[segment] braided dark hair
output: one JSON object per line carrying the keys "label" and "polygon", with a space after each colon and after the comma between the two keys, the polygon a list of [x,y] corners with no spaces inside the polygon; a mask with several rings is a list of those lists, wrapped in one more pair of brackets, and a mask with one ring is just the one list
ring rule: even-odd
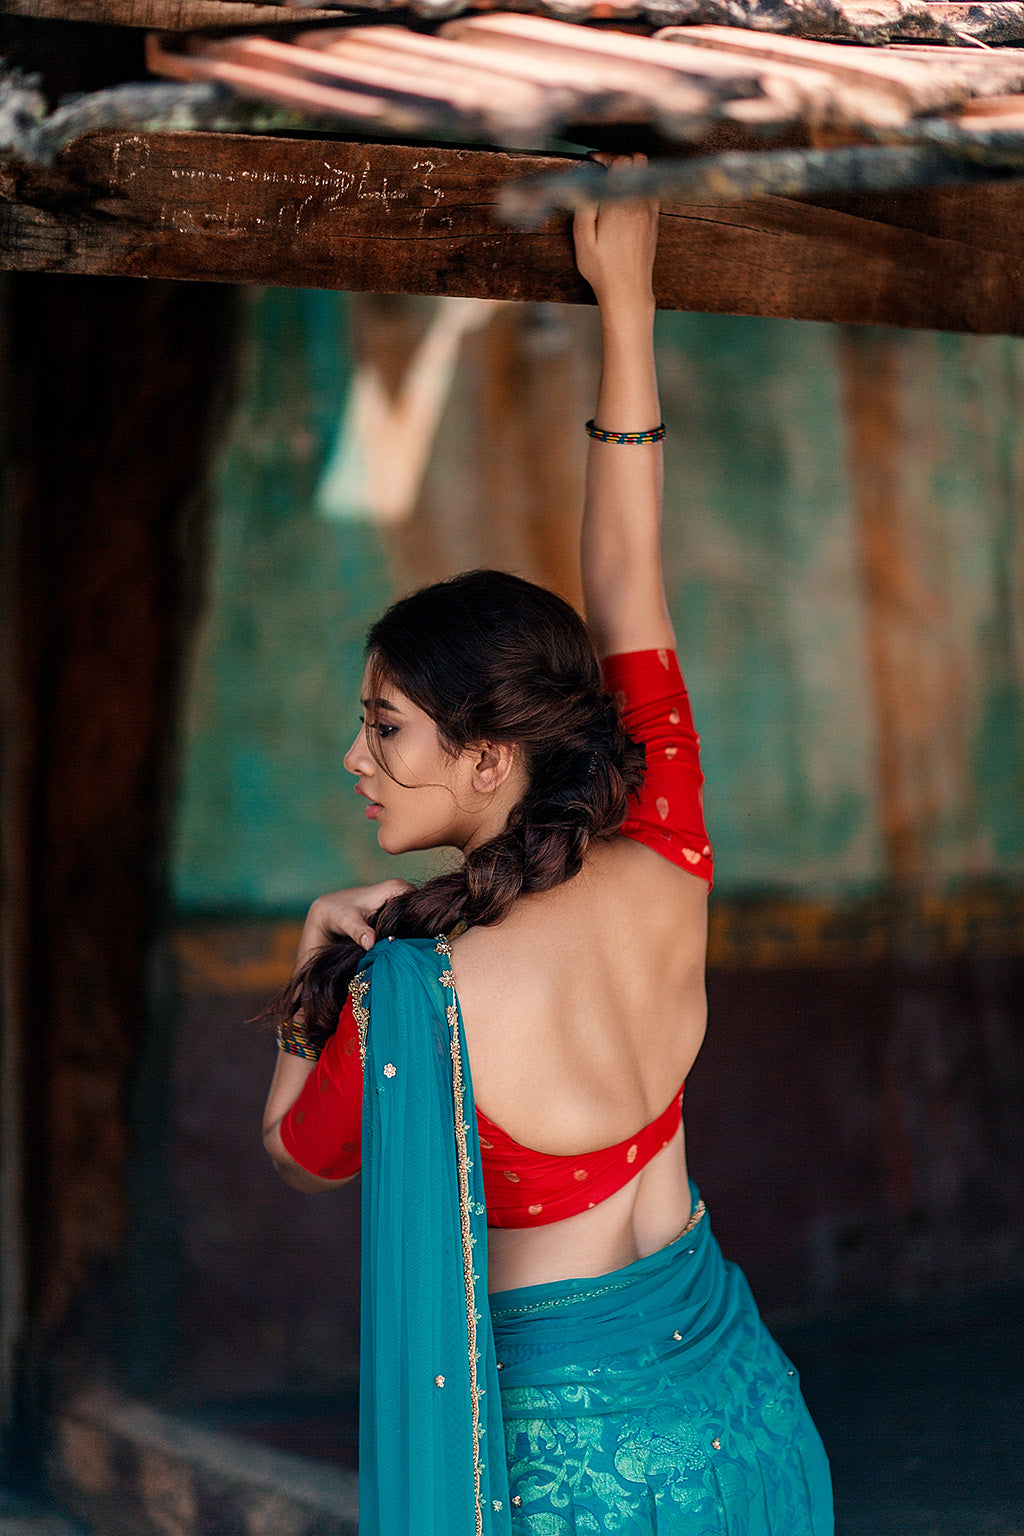
{"label": "braided dark hair", "polygon": [[[434,720],[444,747],[455,753],[476,742],[515,743],[523,753],[530,786],[513,809],[501,833],[467,853],[459,866],[387,901],[372,920],[378,937],[432,936],[457,926],[500,922],[520,895],[552,889],[578,873],[591,840],[616,833],[626,816],[628,795],[643,783],[645,752],[624,732],[614,702],[603,689],[599,664],[582,619],[565,601],[541,587],[500,571],[480,570],[420,590],[392,606],[370,630],[367,642],[374,696],[388,680]],[[354,941],[342,935],[316,952],[287,987],[272,1012],[285,1020],[301,1014],[310,1037],[323,1038],[334,1030],[351,979],[364,952]]]}

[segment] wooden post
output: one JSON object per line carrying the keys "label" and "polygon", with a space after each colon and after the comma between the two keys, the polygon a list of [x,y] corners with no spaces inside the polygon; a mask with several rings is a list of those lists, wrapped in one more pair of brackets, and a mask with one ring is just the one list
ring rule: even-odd
{"label": "wooden post", "polygon": [[[109,1308],[127,1223],[128,1085],[147,1020],[147,960],[159,916],[179,662],[199,586],[204,550],[202,477],[231,334],[232,290],[214,287],[25,277],[7,281],[6,348],[0,363],[10,410],[3,523],[3,885],[4,1061],[21,1068],[14,1105],[25,1131],[8,1164],[4,1215],[24,1237],[24,1264],[5,1272],[5,1300],[24,1297],[19,1338],[5,1338],[8,1363],[20,1346],[31,1388],[74,1297],[82,1304],[90,1286]],[[88,1300],[76,1327],[76,1346],[89,1350]]]}

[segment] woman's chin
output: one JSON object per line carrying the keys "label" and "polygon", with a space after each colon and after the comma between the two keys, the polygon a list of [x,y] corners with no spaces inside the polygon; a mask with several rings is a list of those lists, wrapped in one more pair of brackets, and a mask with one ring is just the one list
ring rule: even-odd
{"label": "woman's chin", "polygon": [[426,852],[445,847],[456,846],[452,841],[440,836],[418,835],[403,835],[378,824],[377,841],[379,849],[390,856],[419,852]]}
{"label": "woman's chin", "polygon": [[378,824],[377,837],[377,843],[380,850],[391,856],[395,856],[413,851],[420,845],[413,841],[409,841]]}

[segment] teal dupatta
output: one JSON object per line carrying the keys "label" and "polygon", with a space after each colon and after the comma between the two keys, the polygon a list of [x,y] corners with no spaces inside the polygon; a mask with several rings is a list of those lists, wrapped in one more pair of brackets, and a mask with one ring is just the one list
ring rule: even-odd
{"label": "teal dupatta", "polygon": [[510,1536],[509,1498],[498,1378],[487,1293],[487,1228],[479,1145],[468,1059],[446,938],[380,942],[368,955],[351,987],[364,1064],[359,1479],[361,1536]]}

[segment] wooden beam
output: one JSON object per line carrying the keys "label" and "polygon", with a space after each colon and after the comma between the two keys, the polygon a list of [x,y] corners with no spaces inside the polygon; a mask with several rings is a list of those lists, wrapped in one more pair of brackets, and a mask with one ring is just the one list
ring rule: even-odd
{"label": "wooden beam", "polygon": [[[77,141],[46,171],[0,163],[0,268],[535,300],[590,302],[590,291],[575,272],[568,221],[562,215],[527,233],[498,224],[495,211],[502,187],[519,177],[566,165],[562,158],[475,149],[366,144],[205,133],[152,134],[109,132]],[[675,205],[664,208],[655,286],[661,307],[970,332],[1024,334],[1023,190],[1018,183],[920,192],[907,201],[876,194],[826,200],[772,198],[723,206]]]}
{"label": "wooden beam", "polygon": [[3,0],[0,10],[9,15],[64,21],[104,23],[172,31],[184,31],[213,26],[260,26],[339,18],[340,12],[332,7],[295,9],[282,0],[191,0]]}

